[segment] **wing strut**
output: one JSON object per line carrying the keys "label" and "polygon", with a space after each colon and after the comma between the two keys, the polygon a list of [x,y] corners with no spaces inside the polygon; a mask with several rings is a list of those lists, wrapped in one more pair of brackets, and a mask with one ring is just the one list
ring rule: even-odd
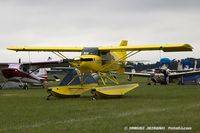
{"label": "wing strut", "polygon": [[135,52],[133,51],[129,52],[128,54],[121,58],[122,59],[117,60],[117,62],[124,60],[140,52],[142,50],[140,50]]}
{"label": "wing strut", "polygon": [[52,51],[52,53],[53,53],[59,57],[63,59],[67,59],[67,57],[61,53],[59,52]]}
{"label": "wing strut", "polygon": [[136,52],[132,51],[130,52],[126,55],[117,60],[110,64],[102,68],[101,71],[102,71],[109,67],[113,65],[114,63],[119,62],[132,56],[140,52],[141,50],[137,51],[134,51]]}

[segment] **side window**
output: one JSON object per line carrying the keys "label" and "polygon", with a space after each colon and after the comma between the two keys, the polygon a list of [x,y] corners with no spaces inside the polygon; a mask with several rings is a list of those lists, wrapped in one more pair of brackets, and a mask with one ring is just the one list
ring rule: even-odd
{"label": "side window", "polygon": [[111,57],[110,52],[104,51],[106,52],[102,51],[101,53],[102,61],[102,65],[104,65],[106,63],[110,63],[111,59]]}
{"label": "side window", "polygon": [[28,66],[21,65],[23,71],[28,72],[29,69]]}

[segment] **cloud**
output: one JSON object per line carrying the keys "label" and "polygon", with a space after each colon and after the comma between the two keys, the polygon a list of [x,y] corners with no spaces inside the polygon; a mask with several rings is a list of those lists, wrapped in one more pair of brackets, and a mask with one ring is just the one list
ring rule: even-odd
{"label": "cloud", "polygon": [[[1,19],[0,24],[0,41],[1,49],[6,51],[4,47],[11,45],[56,45],[73,46],[71,45],[85,46],[116,45],[123,39],[129,40],[130,45],[139,44],[182,43],[191,43],[195,49],[193,55],[187,53],[175,55],[170,53],[169,55],[182,57],[193,56],[199,58],[200,54],[196,51],[200,50],[198,44],[200,31],[199,27],[200,19],[200,1],[196,0],[187,1],[177,0],[172,1],[160,0],[121,0],[117,1],[113,0],[104,0],[100,1],[88,0],[76,0],[72,1],[64,0],[37,0],[33,1],[29,0],[9,0],[0,2],[0,15]],[[154,56],[154,52],[151,53],[153,61],[157,59],[157,55]],[[36,59],[42,59],[37,57]]]}

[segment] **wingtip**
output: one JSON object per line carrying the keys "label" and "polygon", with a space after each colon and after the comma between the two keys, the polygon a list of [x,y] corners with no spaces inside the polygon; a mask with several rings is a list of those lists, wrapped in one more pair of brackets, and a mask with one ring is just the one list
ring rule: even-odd
{"label": "wingtip", "polygon": [[184,44],[185,46],[191,49],[193,49],[193,47],[189,44]]}
{"label": "wingtip", "polygon": [[11,47],[6,47],[7,50],[13,50],[13,48]]}
{"label": "wingtip", "polygon": [[193,47],[189,44],[184,44],[184,47],[189,51],[193,51]]}

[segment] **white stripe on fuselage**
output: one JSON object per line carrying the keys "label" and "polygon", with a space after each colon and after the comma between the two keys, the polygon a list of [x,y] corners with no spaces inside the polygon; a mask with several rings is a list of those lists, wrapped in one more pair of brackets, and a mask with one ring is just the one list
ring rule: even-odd
{"label": "white stripe on fuselage", "polygon": [[15,77],[8,79],[11,81],[18,81],[24,83],[28,83],[34,85],[41,85],[42,84],[40,80],[33,79],[26,77]]}

